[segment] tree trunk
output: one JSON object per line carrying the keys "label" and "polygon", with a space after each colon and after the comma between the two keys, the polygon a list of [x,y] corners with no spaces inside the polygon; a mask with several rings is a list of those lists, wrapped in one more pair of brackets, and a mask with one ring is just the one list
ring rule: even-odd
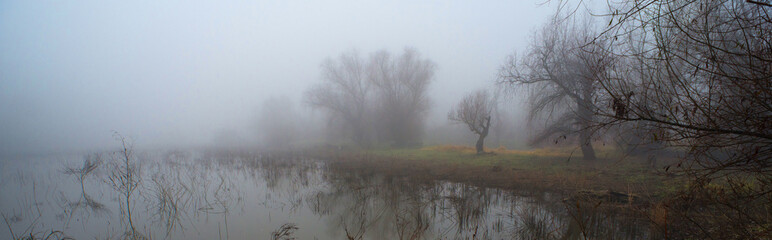
{"label": "tree trunk", "polygon": [[476,145],[476,150],[478,154],[481,153],[483,153],[484,149],[484,140],[485,136],[481,134],[478,139]]}
{"label": "tree trunk", "polygon": [[476,144],[476,150],[478,154],[479,154],[484,152],[484,138],[488,135],[490,124],[490,116],[488,116],[485,123],[481,124],[481,127],[484,129],[479,133],[479,137]]}
{"label": "tree trunk", "polygon": [[592,145],[592,138],[591,125],[593,120],[592,103],[589,99],[591,99],[592,95],[592,89],[590,81],[589,86],[585,86],[583,94],[583,99],[577,101],[578,105],[579,128],[579,141],[580,147],[582,151],[584,160],[595,160],[596,158],[595,152]]}
{"label": "tree trunk", "polygon": [[590,138],[592,137],[587,129],[582,129],[581,131],[580,129],[580,134],[579,141],[583,156],[584,160],[595,160],[596,158],[595,152],[591,144],[592,139]]}

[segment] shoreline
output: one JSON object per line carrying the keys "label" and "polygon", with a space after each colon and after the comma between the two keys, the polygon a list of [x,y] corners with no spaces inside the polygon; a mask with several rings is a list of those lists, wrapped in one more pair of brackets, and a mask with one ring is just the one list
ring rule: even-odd
{"label": "shoreline", "polygon": [[498,188],[506,190],[534,190],[556,192],[572,198],[579,197],[606,200],[610,202],[640,205],[650,205],[677,191],[679,186],[685,186],[686,180],[682,177],[665,174],[632,159],[613,160],[609,159],[599,159],[593,162],[585,162],[578,158],[570,159],[557,153],[550,155],[538,153],[497,149],[478,155],[470,147],[452,146],[431,146],[418,149],[376,150],[337,150],[323,149],[312,151],[309,155],[326,161],[336,167],[354,171],[365,171],[397,177],[407,177],[425,181],[447,181],[464,183],[480,187]]}

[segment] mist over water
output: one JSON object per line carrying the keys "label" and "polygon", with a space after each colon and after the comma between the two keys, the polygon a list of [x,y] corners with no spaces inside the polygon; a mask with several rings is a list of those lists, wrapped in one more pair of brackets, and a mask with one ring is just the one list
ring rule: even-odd
{"label": "mist over water", "polygon": [[0,213],[5,224],[0,230],[1,239],[506,239],[768,239],[772,234],[772,63],[772,4],[769,0],[575,1],[309,1],[168,1],[142,2],[0,0]]}
{"label": "mist over water", "polygon": [[[524,239],[578,235],[569,211],[575,211],[561,203],[561,195],[548,192],[506,191],[443,181],[428,181],[348,170],[338,167],[335,163],[296,156],[242,153],[158,152],[137,154],[137,158],[142,167],[143,183],[132,200],[133,226],[145,237],[168,239],[232,239],[269,238],[285,224],[296,226],[292,236],[302,239],[339,239],[347,237],[377,239],[427,238],[431,239],[468,238],[496,239],[513,236]],[[126,207],[120,195],[109,186],[110,169],[103,162],[92,172],[85,176],[82,187],[77,175],[64,169],[79,169],[85,158],[77,155],[2,162],[0,190],[5,193],[0,199],[3,214],[17,235],[44,232],[49,228],[59,229],[75,239],[98,238],[122,238],[127,224],[123,219]],[[610,215],[592,224],[616,239],[641,237],[647,234],[633,219]],[[0,234],[11,236],[7,229],[3,229]],[[21,234],[25,226],[33,226]]]}

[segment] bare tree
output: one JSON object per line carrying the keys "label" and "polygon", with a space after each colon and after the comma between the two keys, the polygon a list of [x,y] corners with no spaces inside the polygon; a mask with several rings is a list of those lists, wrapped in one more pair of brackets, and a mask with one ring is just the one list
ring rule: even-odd
{"label": "bare tree", "polygon": [[614,43],[606,46],[606,52],[614,53],[620,61],[612,75],[598,81],[603,93],[597,102],[600,108],[595,108],[599,126],[606,127],[628,124],[641,124],[652,129],[645,132],[652,141],[662,141],[684,152],[684,158],[673,167],[689,175],[692,180],[689,192],[682,197],[689,204],[698,201],[702,204],[699,208],[677,209],[688,224],[685,238],[740,238],[747,239],[762,238],[770,233],[770,216],[768,212],[772,198],[772,90],[772,19],[769,6],[752,1],[726,0],[712,1],[690,0],[669,1],[624,1],[610,7],[611,22],[606,30],[594,38]]}
{"label": "bare tree", "polygon": [[[772,19],[767,9],[760,5],[736,1],[674,1],[656,3],[648,8],[644,8],[623,26],[637,41],[623,43],[617,54],[626,58],[628,67],[620,69],[617,76],[599,81],[607,94],[606,105],[622,102],[615,108],[598,108],[598,115],[608,118],[607,122],[649,122],[667,130],[656,136],[679,146],[690,147],[693,153],[702,157],[694,159],[701,169],[728,169],[754,172],[768,167],[772,157],[772,104],[772,39]],[[713,150],[730,148],[744,152],[731,160],[712,157]],[[648,30],[643,29],[644,24],[649,26]]]}
{"label": "bare tree", "polygon": [[555,19],[543,27],[534,38],[526,55],[519,59],[513,54],[499,72],[499,82],[511,86],[526,86],[530,90],[529,117],[532,121],[536,119],[544,119],[547,124],[533,139],[533,143],[541,142],[551,137],[560,136],[578,135],[578,143],[586,160],[595,160],[595,152],[592,146],[594,113],[596,107],[593,101],[598,91],[598,79],[608,74],[609,67],[612,63],[610,55],[599,54],[585,50],[594,46],[602,46],[601,43],[591,41],[595,35],[589,23],[577,24],[571,16],[567,19]]}
{"label": "bare tree", "polygon": [[320,108],[325,110],[345,123],[352,134],[352,140],[356,143],[362,146],[369,145],[368,126],[367,126],[369,110],[367,104],[369,103],[370,81],[368,81],[364,62],[356,51],[351,51],[340,55],[337,60],[331,59],[325,60],[321,67],[323,82],[313,87],[306,92],[305,102],[315,108]]}
{"label": "bare tree", "polygon": [[423,121],[429,106],[427,91],[434,74],[435,64],[427,59],[422,59],[419,53],[414,48],[406,48],[402,54],[393,60],[391,54],[384,50],[374,53],[371,57],[368,66],[368,77],[374,87],[374,91],[377,102],[377,115],[380,120],[378,128],[381,137],[400,147],[414,145],[419,142],[423,128]]}
{"label": "bare tree", "polygon": [[454,109],[453,107],[448,114],[448,119],[451,121],[464,124],[474,133],[479,136],[476,144],[476,150],[478,154],[484,152],[484,139],[488,135],[491,124],[491,114],[495,106],[495,101],[486,90],[479,90],[465,96]]}
{"label": "bare tree", "polygon": [[363,146],[369,145],[377,132],[379,140],[388,141],[394,146],[407,146],[419,144],[423,129],[423,121],[429,106],[427,91],[434,74],[435,64],[427,59],[423,59],[417,51],[407,47],[403,53],[394,59],[388,51],[380,51],[372,54],[367,62],[363,61],[355,51],[342,54],[337,61],[328,59],[322,66],[324,82],[307,91],[305,101],[313,107],[327,110],[331,115],[345,122],[353,136],[352,140]]}

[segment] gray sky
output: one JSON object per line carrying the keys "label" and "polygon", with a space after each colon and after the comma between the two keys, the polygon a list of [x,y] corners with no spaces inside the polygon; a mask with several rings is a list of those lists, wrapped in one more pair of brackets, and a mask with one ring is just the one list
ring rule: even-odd
{"label": "gray sky", "polygon": [[384,48],[398,54],[404,46],[413,46],[439,66],[431,90],[434,116],[444,116],[451,104],[473,89],[490,85],[506,56],[517,50],[524,50],[534,29],[546,20],[553,11],[552,6],[538,6],[539,1],[510,1],[154,1],[0,1],[0,153],[61,150],[81,150],[115,145],[111,136],[111,129],[133,137],[139,145],[169,145],[176,146],[209,144],[216,132],[248,126],[256,107],[267,97],[285,95],[298,102],[307,86],[319,80],[319,67],[322,60],[353,48],[365,54]]}

